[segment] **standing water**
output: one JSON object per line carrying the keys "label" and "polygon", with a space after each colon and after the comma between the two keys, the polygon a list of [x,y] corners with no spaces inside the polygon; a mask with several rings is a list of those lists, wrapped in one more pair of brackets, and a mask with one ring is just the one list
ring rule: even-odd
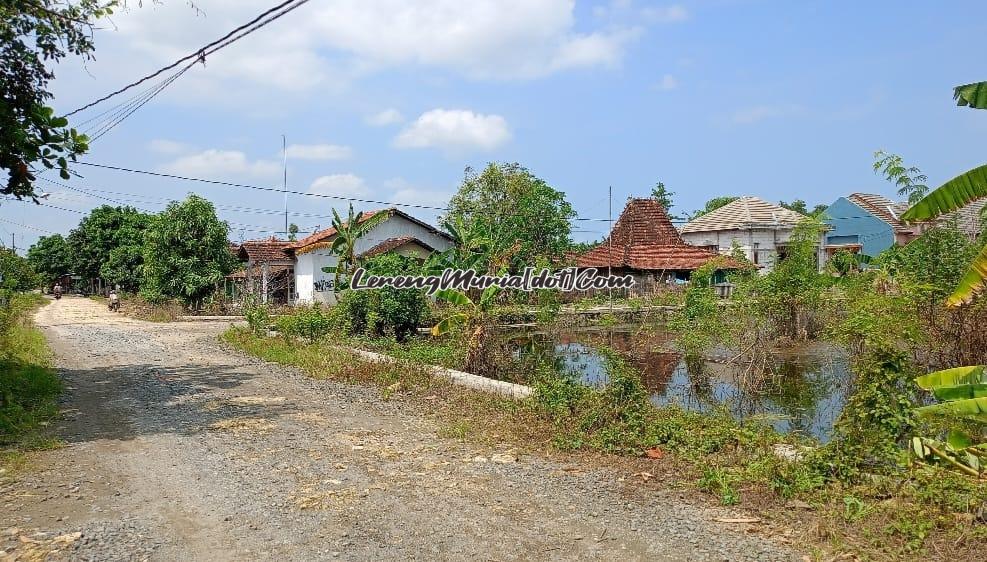
{"label": "standing water", "polygon": [[718,350],[712,360],[686,361],[681,353],[670,351],[674,345],[668,334],[652,334],[633,327],[624,326],[608,330],[569,332],[552,337],[541,333],[529,334],[514,340],[516,353],[550,352],[558,361],[563,372],[590,386],[598,387],[608,383],[605,348],[614,351],[639,373],[655,405],[676,404],[689,410],[704,411],[726,407],[736,419],[762,418],[781,433],[796,432],[826,442],[846,399],[850,376],[847,356],[839,350],[828,346],[819,345],[773,353],[763,376],[751,377],[744,365],[734,362],[730,350]]}

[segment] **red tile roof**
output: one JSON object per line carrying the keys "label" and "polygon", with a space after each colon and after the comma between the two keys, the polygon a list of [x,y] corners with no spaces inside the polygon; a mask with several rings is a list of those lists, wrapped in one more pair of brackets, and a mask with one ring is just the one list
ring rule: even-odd
{"label": "red tile roof", "polygon": [[[293,271],[293,266],[289,265],[271,265],[268,269],[269,278],[272,278],[280,274]],[[240,279],[248,277],[246,269],[242,269],[225,276],[229,279]],[[263,276],[262,267],[255,267],[252,273],[253,278],[259,279]]]}
{"label": "red tile roof", "polygon": [[402,236],[385,240],[379,244],[362,253],[359,257],[364,258],[368,258],[389,252],[407,244],[412,243],[416,244],[431,252],[435,250],[433,247],[413,236]]}
{"label": "red tile roof", "polygon": [[[580,267],[618,267],[642,270],[695,270],[720,255],[715,252],[686,244],[672,224],[664,207],[654,199],[631,199],[614,225],[610,238],[591,250],[576,258],[576,265]],[[726,258],[725,268],[738,268],[743,266],[730,258]]]}
{"label": "red tile roof", "polygon": [[[314,244],[327,241],[336,235],[337,231],[335,227],[329,227],[329,228],[316,232],[311,235],[292,243],[287,246],[289,249],[296,250]],[[378,209],[376,210],[364,211],[360,217],[360,223],[365,222],[378,213],[393,210],[391,209]]]}
{"label": "red tile roof", "polygon": [[291,259],[284,251],[290,242],[273,237],[260,240],[252,240],[244,241],[240,246],[237,252],[241,260],[248,260],[256,262],[288,261]]}

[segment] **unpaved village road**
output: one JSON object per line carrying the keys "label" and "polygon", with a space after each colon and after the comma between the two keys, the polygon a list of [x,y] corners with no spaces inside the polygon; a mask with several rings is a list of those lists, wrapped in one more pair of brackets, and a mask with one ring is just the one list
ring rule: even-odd
{"label": "unpaved village road", "polygon": [[227,326],[216,323],[151,324],[112,314],[92,300],[68,297],[43,307],[35,318],[51,341],[66,388],[59,430],[65,448],[33,454],[31,468],[0,488],[0,559],[159,560],[509,560],[800,560],[802,556],[742,530],[743,526],[713,522],[723,512],[685,502],[676,493],[650,490],[628,496],[611,470],[579,468],[524,455],[514,463],[491,460],[498,451],[437,436],[435,422],[402,410],[399,403],[383,400],[376,389],[320,381],[224,350],[216,336]]}

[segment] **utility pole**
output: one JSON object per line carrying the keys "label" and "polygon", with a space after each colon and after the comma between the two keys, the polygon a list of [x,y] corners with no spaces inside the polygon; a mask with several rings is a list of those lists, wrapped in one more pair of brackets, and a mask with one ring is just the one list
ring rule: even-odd
{"label": "utility pole", "polygon": [[283,180],[284,202],[284,230],[286,238],[289,236],[288,211],[287,175],[287,161],[286,140],[286,136],[282,133],[283,159]]}
{"label": "utility pole", "polygon": [[[608,247],[608,277],[612,277],[612,233],[613,229],[612,206],[612,185],[608,187],[608,198],[609,214],[608,218],[609,222]],[[612,287],[608,287],[609,305],[611,317],[613,312],[613,302]]]}

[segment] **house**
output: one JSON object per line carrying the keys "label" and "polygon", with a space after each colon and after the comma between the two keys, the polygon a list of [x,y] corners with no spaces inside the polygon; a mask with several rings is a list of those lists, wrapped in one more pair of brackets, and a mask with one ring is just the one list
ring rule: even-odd
{"label": "house", "polygon": [[[635,278],[635,292],[647,292],[659,284],[688,279],[692,272],[719,256],[716,252],[687,244],[672,224],[664,207],[653,198],[631,198],[613,227],[610,236],[593,249],[575,258],[576,267],[608,270],[615,275],[630,274]],[[742,267],[742,265],[728,259],[724,269]]]}
{"label": "house", "polygon": [[[425,259],[433,251],[443,251],[453,246],[453,240],[442,231],[396,208],[389,208],[362,212],[361,223],[383,212],[387,217],[356,241],[355,248],[358,257],[370,257],[388,252],[396,252],[403,255]],[[286,246],[285,252],[294,259],[294,280],[297,302],[306,303],[317,302],[335,304],[334,271],[339,259],[330,249],[337,232],[335,228],[330,227]]]}
{"label": "house", "polygon": [[[729,255],[738,248],[763,274],[770,271],[777,261],[784,258],[790,238],[796,226],[808,217],[799,213],[752,196],[745,196],[684,224],[680,230],[682,238],[687,243],[724,255]],[[820,268],[825,258],[820,249],[819,256]]]}
{"label": "house", "polygon": [[243,268],[227,276],[227,292],[235,301],[244,295],[256,295],[260,302],[282,304],[291,302],[294,291],[294,259],[285,252],[289,242],[275,237],[266,239],[245,241],[235,247],[231,247],[240,262],[244,264]]}
{"label": "house", "polygon": [[[861,193],[854,193],[846,197],[840,197],[824,212],[824,220],[830,227],[823,247],[829,256],[841,249],[874,257],[894,245],[905,245],[919,236],[930,227],[930,223],[908,224],[899,219],[909,207],[908,203],[895,202],[881,195]],[[941,224],[955,219],[960,230],[972,238],[978,236],[982,229],[980,214],[987,203],[987,199],[981,199],[955,212],[945,215],[935,222]]]}

